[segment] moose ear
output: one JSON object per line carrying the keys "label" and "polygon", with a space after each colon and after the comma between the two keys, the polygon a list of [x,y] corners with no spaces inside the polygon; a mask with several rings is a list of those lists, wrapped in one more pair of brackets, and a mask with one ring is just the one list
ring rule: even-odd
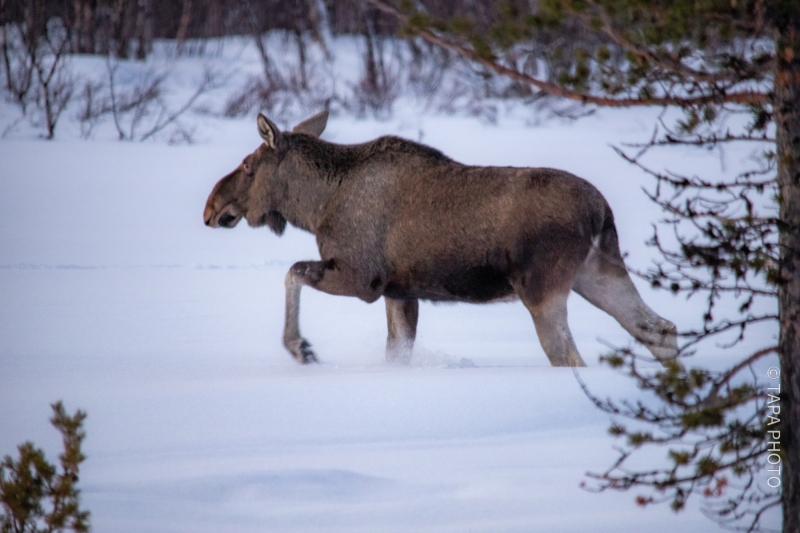
{"label": "moose ear", "polygon": [[326,126],[329,114],[327,110],[325,110],[303,121],[293,128],[293,133],[302,133],[310,135],[314,137],[319,137],[324,130]]}
{"label": "moose ear", "polygon": [[265,117],[263,114],[259,113],[257,119],[258,130],[260,135],[264,141],[266,145],[273,149],[277,146],[277,142],[280,135],[280,132],[275,124]]}

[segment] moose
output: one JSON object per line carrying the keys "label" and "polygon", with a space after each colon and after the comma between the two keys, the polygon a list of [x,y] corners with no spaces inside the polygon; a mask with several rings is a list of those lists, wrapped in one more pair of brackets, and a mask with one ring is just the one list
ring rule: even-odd
{"label": "moose", "polygon": [[300,364],[318,362],[309,344],[299,333],[300,290],[305,285],[332,295],[353,296],[370,303],[384,297],[388,326],[386,356],[388,361],[409,362],[416,333],[420,301],[482,303],[519,298],[530,313],[542,347],[552,366],[584,366],[567,324],[567,298],[572,290],[607,313],[662,362],[678,355],[676,325],[653,312],[643,301],[628,274],[621,255],[612,211],[601,193],[587,181],[564,171],[547,168],[485,167],[460,164],[432,147],[389,135],[362,144],[342,145],[319,140],[328,120],[328,112],[322,112],[298,124],[291,132],[283,132],[261,113],[256,121],[263,143],[214,186],[204,209],[204,223],[210,227],[234,228],[243,217],[251,227],[267,226],[280,236],[288,223],[315,235],[321,260],[296,262],[285,276],[286,308],[283,344]]}

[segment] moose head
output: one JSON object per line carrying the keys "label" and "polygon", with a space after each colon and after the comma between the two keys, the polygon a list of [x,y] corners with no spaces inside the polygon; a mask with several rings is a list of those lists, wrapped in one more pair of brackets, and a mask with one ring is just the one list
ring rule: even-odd
{"label": "moose head", "polygon": [[237,168],[218,182],[213,189],[207,201],[203,214],[205,223],[209,227],[234,228],[243,217],[251,227],[267,226],[278,235],[282,234],[286,225],[286,220],[276,208],[281,194],[280,186],[275,179],[288,147],[287,136],[298,134],[319,137],[327,125],[328,111],[323,111],[295,126],[290,134],[281,132],[277,126],[262,114],[257,117],[258,130],[263,142],[256,150],[247,156]]}

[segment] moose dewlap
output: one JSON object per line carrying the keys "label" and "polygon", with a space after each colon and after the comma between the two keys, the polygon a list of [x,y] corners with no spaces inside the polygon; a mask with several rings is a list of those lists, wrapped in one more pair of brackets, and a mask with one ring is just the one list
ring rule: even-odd
{"label": "moose dewlap", "polygon": [[333,295],[354,296],[370,303],[383,296],[388,320],[387,360],[408,361],[416,332],[419,300],[480,303],[519,297],[531,314],[543,349],[553,366],[584,366],[567,325],[567,296],[573,290],[613,317],[660,360],[677,354],[676,326],[653,312],[642,300],[628,274],[620,253],[612,212],[604,198],[589,182],[563,171],[547,168],[484,167],[463,165],[424,145],[388,135],[360,145],[340,145],[319,140],[329,117],[324,111],[297,125],[291,132],[282,132],[261,113],[256,120],[263,143],[213,188],[204,209],[204,222],[210,227],[233,227],[244,217],[252,227],[267,225],[280,236],[288,223],[315,234],[321,260],[295,262],[286,275],[286,318],[283,343],[299,363],[309,363],[318,360],[300,333],[298,324],[300,289],[304,284]]}

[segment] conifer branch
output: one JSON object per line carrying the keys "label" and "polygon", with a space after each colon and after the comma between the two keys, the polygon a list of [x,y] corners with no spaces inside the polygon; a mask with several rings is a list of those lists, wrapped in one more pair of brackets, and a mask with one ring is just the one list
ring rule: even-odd
{"label": "conifer branch", "polygon": [[482,55],[473,49],[439,35],[429,29],[410,26],[411,18],[381,0],[366,0],[372,5],[383,12],[391,15],[413,32],[428,42],[435,45],[454,52],[500,75],[512,80],[529,84],[551,95],[564,98],[585,104],[591,104],[603,107],[619,108],[634,107],[662,107],[666,106],[697,107],[712,104],[730,103],[744,105],[764,104],[769,102],[769,95],[763,92],[746,90],[730,92],[723,88],[713,88],[713,92],[699,96],[674,95],[670,94],[660,97],[638,97],[618,98],[595,95],[574,90],[560,84],[540,79],[501,64],[495,58]]}

